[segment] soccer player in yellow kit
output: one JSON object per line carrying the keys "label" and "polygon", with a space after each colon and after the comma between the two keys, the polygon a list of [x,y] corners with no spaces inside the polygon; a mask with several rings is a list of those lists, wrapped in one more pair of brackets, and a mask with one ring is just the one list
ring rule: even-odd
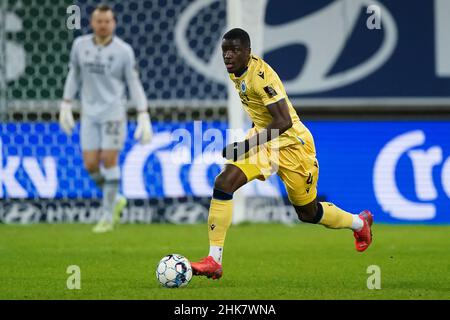
{"label": "soccer player in yellow kit", "polygon": [[249,34],[245,31],[236,27],[223,35],[222,44],[223,59],[231,80],[234,82],[244,108],[254,123],[253,128],[248,132],[246,140],[228,145],[223,149],[223,156],[228,159],[223,170],[216,178],[208,218],[208,227],[210,246],[210,254],[199,262],[192,262],[193,275],[203,275],[218,280],[222,275],[222,256],[225,237],[232,220],[232,202],[233,194],[238,188],[255,179],[264,180],[276,171],[286,187],[289,199],[296,211],[300,220],[307,223],[320,224],[332,229],[350,228],[354,233],[356,250],[360,252],[366,250],[372,241],[371,227],[373,220],[372,214],[366,209],[358,215],[349,213],[328,202],[317,202],[317,185],[319,169],[313,137],[308,129],[300,120],[288,97],[281,81],[275,71],[259,57],[251,54]]}

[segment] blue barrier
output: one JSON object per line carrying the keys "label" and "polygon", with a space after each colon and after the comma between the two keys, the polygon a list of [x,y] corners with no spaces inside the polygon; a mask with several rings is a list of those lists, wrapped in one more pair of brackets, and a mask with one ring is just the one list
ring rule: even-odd
{"label": "blue barrier", "polygon": [[[320,173],[318,186],[320,195],[349,211],[356,212],[366,208],[373,210],[378,221],[389,222],[411,222],[450,223],[450,127],[450,122],[440,121],[431,122],[419,121],[412,122],[392,121],[307,121],[307,125],[315,137]],[[155,136],[152,144],[144,146],[135,143],[132,137],[136,124],[130,121],[125,147],[120,157],[122,173],[122,191],[128,198],[143,199],[149,198],[210,197],[214,178],[219,173],[223,161],[220,156],[222,142],[205,137],[205,132],[214,132],[219,136],[224,136],[227,126],[225,122],[154,123]],[[0,167],[0,198],[54,199],[69,198],[98,198],[101,194],[82,167],[78,127],[71,137],[67,137],[54,122],[39,123],[0,123],[1,140]],[[286,193],[278,177],[274,176],[266,183],[255,181],[246,191],[248,195],[267,195],[275,197],[285,197]],[[189,136],[194,137],[190,142]]]}

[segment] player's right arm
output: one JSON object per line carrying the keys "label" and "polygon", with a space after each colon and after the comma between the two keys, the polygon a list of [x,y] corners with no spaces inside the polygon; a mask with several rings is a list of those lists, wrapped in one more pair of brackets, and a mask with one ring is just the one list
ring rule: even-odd
{"label": "player's right arm", "polygon": [[289,106],[284,98],[265,106],[268,110],[272,117],[272,120],[265,129],[261,130],[258,134],[248,139],[249,140],[248,144],[250,149],[254,147],[265,143],[276,138],[293,126],[293,125],[289,110]]}
{"label": "player's right arm", "polygon": [[250,149],[256,146],[263,144],[276,138],[292,127],[293,125],[287,101],[287,97],[281,81],[277,75],[270,67],[262,68],[263,76],[255,76],[255,91],[261,100],[262,103],[270,114],[272,119],[268,125],[256,135],[249,138],[247,143]]}
{"label": "player's right arm", "polygon": [[292,120],[289,112],[289,108],[285,99],[284,98],[266,106],[272,117],[272,121],[263,129],[257,134],[241,142],[235,142],[225,147],[223,151],[223,157],[235,161],[254,147],[258,146],[275,139],[292,127]]}
{"label": "player's right arm", "polygon": [[65,83],[63,97],[63,101],[61,102],[60,107],[59,122],[61,127],[66,134],[71,135],[74,125],[75,125],[72,112],[72,102],[75,98],[80,86],[80,74],[77,50],[79,41],[75,40],[72,47],[70,55],[69,71]]}

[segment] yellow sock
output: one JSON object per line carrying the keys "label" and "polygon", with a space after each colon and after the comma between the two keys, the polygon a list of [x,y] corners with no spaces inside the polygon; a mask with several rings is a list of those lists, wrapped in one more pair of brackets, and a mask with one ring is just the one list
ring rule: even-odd
{"label": "yellow sock", "polygon": [[210,206],[208,220],[208,232],[209,236],[210,246],[216,246],[223,247],[225,239],[226,233],[231,224],[232,220],[232,210],[233,204],[232,200],[224,200],[212,199]]}
{"label": "yellow sock", "polygon": [[326,226],[324,227],[335,229],[350,228],[352,227],[353,219],[353,215],[339,208],[333,204],[328,202],[319,202],[322,206],[323,210],[323,216],[319,223],[320,224]]}

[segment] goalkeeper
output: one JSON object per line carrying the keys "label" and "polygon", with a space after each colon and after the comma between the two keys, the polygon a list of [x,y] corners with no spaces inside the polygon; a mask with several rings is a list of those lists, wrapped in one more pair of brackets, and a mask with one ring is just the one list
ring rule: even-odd
{"label": "goalkeeper", "polygon": [[152,129],[145,94],[136,69],[134,52],[130,45],[114,35],[115,25],[114,13],[108,5],[100,5],[93,11],[90,22],[94,33],[75,38],[70,55],[70,69],[65,83],[63,100],[60,106],[59,123],[64,132],[71,136],[74,125],[72,110],[72,103],[79,91],[81,100],[81,119],[80,138],[84,165],[90,176],[103,191],[102,207],[103,213],[93,231],[97,233],[111,231],[119,220],[121,212],[126,205],[126,199],[118,193],[120,182],[120,170],[118,164],[118,156],[123,147],[126,134],[126,105],[125,86],[127,85],[130,96],[138,112],[137,127],[133,137],[143,143],[149,143],[152,137]]}

